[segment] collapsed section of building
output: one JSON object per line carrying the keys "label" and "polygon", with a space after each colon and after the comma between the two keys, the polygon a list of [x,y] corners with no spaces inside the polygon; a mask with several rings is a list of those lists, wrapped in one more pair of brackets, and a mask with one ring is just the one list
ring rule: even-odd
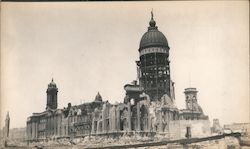
{"label": "collapsed section of building", "polygon": [[124,86],[126,93],[123,103],[112,104],[102,99],[100,93],[97,94],[93,102],[73,106],[69,103],[67,108],[57,109],[57,97],[58,89],[53,79],[48,85],[47,94],[47,102],[46,111],[39,113],[35,113],[27,119],[27,136],[28,141],[36,141],[54,138],[72,137],[97,136],[117,136],[126,134],[131,135],[136,134],[150,136],[160,135],[170,139],[174,139],[187,137],[206,136],[210,134],[210,124],[208,116],[204,114],[202,109],[198,103],[197,92],[196,88],[186,88],[184,92],[185,96],[186,108],[181,110],[176,107],[175,102],[175,90],[174,83],[171,79],[170,74],[169,47],[168,42],[163,33],[159,31],[152,13],[147,32],[141,38],[139,49],[139,59],[136,63],[137,67],[137,79],[130,84]]}

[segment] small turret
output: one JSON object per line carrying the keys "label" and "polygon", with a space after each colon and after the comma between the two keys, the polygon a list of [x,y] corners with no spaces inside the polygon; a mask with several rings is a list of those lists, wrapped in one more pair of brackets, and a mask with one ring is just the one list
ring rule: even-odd
{"label": "small turret", "polygon": [[185,93],[186,101],[185,99],[186,103],[186,109],[190,110],[194,112],[194,111],[203,113],[203,111],[199,105],[198,106],[197,98],[197,94],[198,90],[197,92],[196,88],[186,88],[184,92]]}
{"label": "small turret", "polygon": [[99,92],[98,92],[95,98],[95,102],[102,102],[102,98]]}

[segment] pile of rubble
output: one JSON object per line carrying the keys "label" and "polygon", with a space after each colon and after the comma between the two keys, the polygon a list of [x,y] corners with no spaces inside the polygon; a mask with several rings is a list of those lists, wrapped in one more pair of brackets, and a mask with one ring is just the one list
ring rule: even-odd
{"label": "pile of rubble", "polygon": [[114,138],[107,138],[95,136],[82,138],[77,140],[75,140],[73,141],[77,143],[75,144],[85,147],[94,147],[107,146],[112,145],[110,146],[119,145],[136,144],[140,143],[145,142],[153,141],[152,138],[146,137],[136,136],[131,136],[123,135],[125,136]]}
{"label": "pile of rubble", "polygon": [[[70,139],[66,138],[55,140],[49,140],[47,141],[34,143],[30,144],[30,146],[37,147],[64,147],[73,148],[71,147],[78,148],[98,147],[107,146],[127,145],[130,144],[139,144],[151,142],[157,142],[162,141],[165,139],[160,137],[158,138],[154,137],[154,139],[149,137],[134,136],[130,136],[124,135],[124,136],[113,138],[112,137],[108,138],[109,137],[91,136],[82,138],[78,138]],[[178,148],[182,149],[187,148],[195,148],[200,149],[200,148],[204,149],[217,148],[226,149],[230,148],[235,149],[240,148],[239,140],[237,138],[233,137],[226,137],[222,139],[206,141],[202,142],[183,145],[177,143],[173,143],[165,145],[159,146],[146,147],[142,147],[139,149],[143,149],[145,148],[149,149],[174,148]]]}

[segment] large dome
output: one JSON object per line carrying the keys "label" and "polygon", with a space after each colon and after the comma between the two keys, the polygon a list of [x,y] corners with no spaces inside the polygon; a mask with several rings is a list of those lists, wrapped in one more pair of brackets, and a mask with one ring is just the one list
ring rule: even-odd
{"label": "large dome", "polygon": [[150,27],[149,25],[148,30],[146,33],[145,32],[141,39],[140,44],[139,50],[141,50],[148,47],[167,47],[168,49],[168,43],[166,38],[163,33],[159,31],[153,18],[153,16],[152,16],[150,21],[149,23]]}

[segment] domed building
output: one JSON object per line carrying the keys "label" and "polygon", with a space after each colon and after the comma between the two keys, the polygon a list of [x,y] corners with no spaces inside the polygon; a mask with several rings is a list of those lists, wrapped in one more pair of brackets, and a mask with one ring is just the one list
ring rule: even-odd
{"label": "domed building", "polygon": [[[139,89],[134,85],[132,90],[137,90],[137,96],[143,92],[149,95],[151,101],[155,101],[159,100],[162,96],[166,94],[172,99],[174,99],[174,84],[171,80],[170,73],[169,49],[170,50],[167,39],[163,33],[159,31],[156,25],[156,20],[155,22],[153,14],[151,11],[151,18],[147,32],[143,34],[143,35],[140,41],[139,48],[139,61],[136,61],[137,65],[138,76],[139,84]],[[124,88],[125,88],[127,95],[125,101],[127,101],[131,98],[134,98],[136,93],[131,91],[132,86],[127,84]]]}
{"label": "domed building", "polygon": [[204,114],[202,109],[198,103],[197,92],[196,88],[186,88],[184,92],[186,101],[186,108],[179,110],[175,104],[175,96],[174,83],[171,79],[170,74],[169,47],[167,39],[163,33],[159,31],[151,11],[151,18],[147,32],[143,34],[138,48],[139,54],[139,61],[136,61],[137,67],[137,79],[130,84],[124,86],[126,93],[123,103],[118,103],[112,104],[102,98],[99,92],[91,102],[78,105],[72,105],[68,102],[68,106],[60,110],[57,106],[57,96],[58,90],[57,86],[53,80],[48,84],[47,92],[47,100],[46,111],[39,113],[34,113],[27,119],[27,140],[30,142],[54,138],[58,139],[65,138],[70,138],[91,136],[106,137],[114,137],[126,135],[152,136],[162,136],[168,139],[181,139],[192,136],[193,137],[208,136],[210,133],[210,124],[208,116]]}

